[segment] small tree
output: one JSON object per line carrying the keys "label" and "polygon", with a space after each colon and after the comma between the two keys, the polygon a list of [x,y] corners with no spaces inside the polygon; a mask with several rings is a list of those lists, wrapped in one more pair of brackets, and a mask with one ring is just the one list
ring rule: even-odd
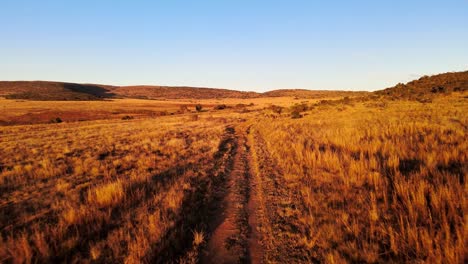
{"label": "small tree", "polygon": [[201,104],[197,104],[196,106],[195,104],[195,108],[197,112],[201,112],[202,110],[202,105]]}

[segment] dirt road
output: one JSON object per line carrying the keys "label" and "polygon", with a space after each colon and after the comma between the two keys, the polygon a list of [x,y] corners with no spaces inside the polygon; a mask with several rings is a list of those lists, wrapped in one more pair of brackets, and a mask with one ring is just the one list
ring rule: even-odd
{"label": "dirt road", "polygon": [[218,204],[215,215],[209,227],[211,234],[201,258],[201,263],[261,263],[263,258],[263,249],[261,243],[261,237],[258,230],[259,220],[257,214],[258,209],[260,203],[257,194],[257,185],[252,173],[251,168],[252,156],[251,158],[250,148],[247,137],[250,129],[246,126],[237,126],[234,134],[236,145],[236,149],[233,158],[232,168],[227,176],[225,186],[218,186],[218,196],[222,198]]}
{"label": "dirt road", "polygon": [[214,158],[213,168],[208,173],[209,177],[205,178],[200,182],[200,178],[194,178],[193,186],[198,186],[194,195],[188,196],[183,215],[189,215],[193,217],[183,219],[184,227],[170,235],[178,241],[189,241],[187,235],[192,230],[202,230],[204,235],[204,243],[194,248],[187,243],[181,245],[178,250],[171,242],[162,252],[170,252],[172,248],[174,252],[163,255],[158,252],[158,262],[179,256],[186,260],[184,263],[281,263],[293,259],[300,264],[310,262],[314,258],[303,258],[308,255],[300,241],[299,230],[295,224],[299,223],[298,212],[303,209],[300,202],[297,186],[289,186],[283,177],[283,173],[279,170],[264,141],[258,133],[250,130],[251,126],[247,122],[226,127],[226,132],[217,152]]}

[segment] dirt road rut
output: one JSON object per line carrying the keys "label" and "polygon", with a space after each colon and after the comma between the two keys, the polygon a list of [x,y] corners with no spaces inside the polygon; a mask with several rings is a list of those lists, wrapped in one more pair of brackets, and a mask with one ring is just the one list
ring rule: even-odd
{"label": "dirt road rut", "polygon": [[217,195],[220,199],[210,226],[210,235],[201,259],[201,263],[262,263],[263,257],[263,249],[261,243],[261,235],[259,231],[259,220],[258,213],[260,204],[257,189],[258,187],[257,182],[251,170],[251,165],[252,159],[247,134],[250,132],[248,126],[237,126],[234,134],[236,149],[233,158],[232,168],[227,177],[224,186],[217,186]]}

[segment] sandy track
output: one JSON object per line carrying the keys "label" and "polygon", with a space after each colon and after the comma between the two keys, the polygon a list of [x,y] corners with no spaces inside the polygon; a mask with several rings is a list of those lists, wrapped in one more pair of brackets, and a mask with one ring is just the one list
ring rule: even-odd
{"label": "sandy track", "polygon": [[219,206],[210,226],[211,234],[201,259],[201,263],[261,263],[263,259],[263,249],[261,245],[261,236],[258,230],[259,220],[257,214],[259,204],[259,200],[256,194],[256,184],[252,173],[250,164],[252,160],[247,135],[249,131],[248,126],[242,125],[236,128],[235,137],[236,150],[233,157],[232,170],[228,173],[225,186],[219,186],[217,191],[222,197]]}

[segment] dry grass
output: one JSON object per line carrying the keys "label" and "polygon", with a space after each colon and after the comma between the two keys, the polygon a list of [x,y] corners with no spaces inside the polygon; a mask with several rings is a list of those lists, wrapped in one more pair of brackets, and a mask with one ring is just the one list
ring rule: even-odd
{"label": "dry grass", "polygon": [[115,206],[121,203],[121,202],[124,197],[124,189],[121,181],[119,180],[113,182],[107,183],[101,186],[98,186],[88,192],[88,203],[96,206],[101,207]]}
{"label": "dry grass", "polygon": [[[184,202],[197,188],[197,181],[206,178],[223,135],[225,124],[215,117],[204,116],[195,122],[184,116],[126,121],[116,120],[96,121],[88,123],[72,123],[57,125],[12,126],[0,128],[2,151],[0,155],[1,168],[0,177],[0,220],[1,226],[0,261],[20,263],[32,261],[46,262],[87,260],[139,262],[151,259],[156,245],[164,245],[172,241],[164,237],[171,235],[177,222],[187,216],[180,213],[184,208]],[[195,242],[200,245],[203,235],[197,234]]]}
{"label": "dry grass", "polygon": [[[5,110],[3,119],[15,120],[34,113],[77,113],[90,116],[90,121],[53,124],[14,125],[0,126],[0,262],[10,263],[47,262],[83,262],[146,263],[171,260],[183,263],[197,263],[211,235],[207,228],[211,215],[207,213],[217,195],[214,191],[228,172],[235,152],[232,133],[227,137],[226,127],[250,127],[248,156],[252,158],[251,168],[260,191],[258,211],[266,262],[392,262],[463,263],[466,257],[467,166],[468,142],[466,135],[468,106],[463,92],[434,98],[432,103],[382,99],[326,101],[277,98],[228,99],[157,101],[127,99],[95,102],[19,102],[0,100],[0,108]],[[135,119],[126,120],[113,116],[117,115],[133,115]],[[291,119],[291,111],[297,111],[303,118]],[[224,110],[213,110],[213,105],[228,105]],[[195,112],[195,104],[203,104],[203,111]],[[168,112],[163,116],[150,114],[156,112]],[[281,111],[271,105],[283,106]]]}
{"label": "dry grass", "polygon": [[466,255],[465,243],[467,202],[466,197],[467,185],[466,181],[468,146],[466,134],[468,106],[461,93],[448,98],[440,98],[431,104],[404,101],[356,103],[352,106],[345,104],[330,106],[326,105],[316,106],[305,118],[296,120],[277,119],[259,120],[254,129],[266,143],[266,147],[283,175],[291,200],[296,202],[289,213],[279,212],[271,215],[283,218],[289,225],[297,227],[297,232],[282,231],[285,236],[297,237],[297,247],[303,250],[303,257],[322,262],[361,262],[412,261],[462,263]]}
{"label": "dry grass", "polygon": [[[305,101],[311,103],[316,102],[320,99],[296,99],[292,97],[252,98],[244,99],[230,98],[208,99],[191,99],[169,100],[165,99],[155,100],[129,99],[115,99],[103,101],[38,101],[8,100],[0,98],[0,109],[3,113],[0,116],[0,125],[39,124],[50,123],[58,117],[64,122],[77,122],[99,120],[107,120],[111,119],[120,120],[128,117],[135,118],[157,118],[161,116],[172,115],[191,114],[197,112],[195,107],[198,103],[203,107],[203,111],[218,112],[212,108],[218,105],[226,105],[229,109],[233,109],[238,112],[242,110],[256,110],[266,108],[272,105],[280,105],[286,107],[298,102]],[[338,94],[332,94],[329,96],[323,95],[318,98],[322,99],[339,99],[343,97]]]}

